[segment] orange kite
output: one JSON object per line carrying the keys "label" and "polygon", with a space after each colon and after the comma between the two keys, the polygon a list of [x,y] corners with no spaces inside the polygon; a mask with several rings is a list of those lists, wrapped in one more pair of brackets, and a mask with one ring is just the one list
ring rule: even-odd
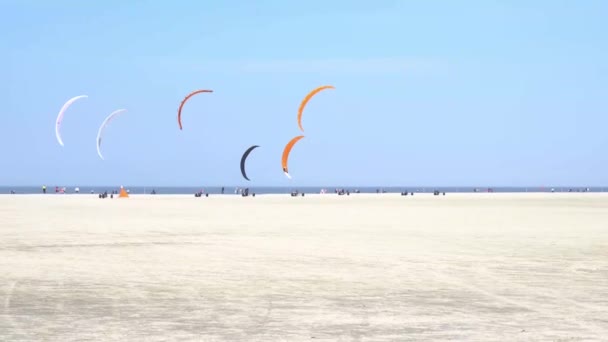
{"label": "orange kite", "polygon": [[288,159],[291,151],[295,144],[305,136],[296,136],[296,137],[289,141],[287,145],[285,147],[282,156],[282,165],[283,171],[287,177],[291,179],[291,177],[288,172]]}
{"label": "orange kite", "polygon": [[301,103],[299,108],[297,117],[298,125],[301,131],[303,132],[304,130],[301,123],[301,120],[304,108],[311,98],[318,93],[326,89],[335,89],[335,87],[330,85],[325,85],[327,86],[322,86],[317,88],[313,90],[307,95],[306,96]]}

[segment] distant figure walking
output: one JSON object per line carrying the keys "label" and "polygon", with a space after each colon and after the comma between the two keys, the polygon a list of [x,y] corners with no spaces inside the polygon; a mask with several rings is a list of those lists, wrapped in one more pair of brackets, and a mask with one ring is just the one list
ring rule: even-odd
{"label": "distant figure walking", "polygon": [[42,189],[43,194],[46,194],[46,189],[47,191],[46,185],[44,185],[43,184]]}

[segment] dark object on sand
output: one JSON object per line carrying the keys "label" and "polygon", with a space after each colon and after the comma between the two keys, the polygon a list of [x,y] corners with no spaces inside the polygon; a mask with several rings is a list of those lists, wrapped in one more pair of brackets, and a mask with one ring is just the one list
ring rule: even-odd
{"label": "dark object on sand", "polygon": [[201,191],[198,192],[193,195],[196,197],[203,197],[204,194],[204,197],[209,197],[209,194],[208,193],[204,193]]}
{"label": "dark object on sand", "polygon": [[301,195],[303,198],[305,195],[305,193],[300,193],[297,191],[293,191],[295,192],[291,192],[291,197],[298,197],[296,196]]}

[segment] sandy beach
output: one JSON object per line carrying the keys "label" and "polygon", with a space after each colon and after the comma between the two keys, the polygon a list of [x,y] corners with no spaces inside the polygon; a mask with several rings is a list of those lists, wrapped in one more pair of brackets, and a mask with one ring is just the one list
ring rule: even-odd
{"label": "sandy beach", "polygon": [[288,195],[268,195],[245,198],[237,196],[213,196],[209,197],[132,195],[129,199],[100,199],[92,195],[0,195],[0,335],[3,341],[449,341],[602,341],[608,337],[608,194],[544,194],[462,194],[401,196],[393,194],[315,195],[293,198]]}

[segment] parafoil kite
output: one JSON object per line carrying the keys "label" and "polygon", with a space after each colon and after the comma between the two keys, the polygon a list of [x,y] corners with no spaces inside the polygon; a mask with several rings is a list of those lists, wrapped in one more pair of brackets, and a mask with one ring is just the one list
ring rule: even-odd
{"label": "parafoil kite", "polygon": [[242,175],[246,180],[250,181],[250,180],[247,176],[245,169],[245,164],[246,160],[249,155],[255,148],[260,147],[257,145],[253,145],[246,150],[243,155],[240,162],[240,167]]}
{"label": "parafoil kite", "polygon": [[304,130],[301,123],[302,115],[305,107],[312,97],[318,93],[324,90],[329,89],[335,89],[335,87],[330,85],[325,85],[327,86],[321,86],[313,90],[307,95],[306,96],[301,103],[299,108],[297,117],[298,125],[301,131],[303,132]]}
{"label": "parafoil kite", "polygon": [[64,146],[64,144],[61,137],[60,130],[64,115],[67,109],[76,101],[82,98],[86,98],[89,96],[85,95],[79,95],[68,100],[62,107],[56,119],[55,129],[56,137],[58,141],[61,146]]}
{"label": "parafoil kite", "polygon": [[179,107],[178,112],[178,117],[177,117],[180,130],[182,130],[181,114],[183,106],[184,106],[185,102],[193,96],[197,94],[206,92],[210,93],[214,91],[210,90],[206,90],[200,89],[202,90],[197,90],[187,95],[182,101]]}
{"label": "parafoil kite", "polygon": [[111,113],[102,123],[99,128],[97,138],[97,152],[100,158],[103,160],[104,158],[102,154],[100,149],[102,140],[102,135],[105,128],[110,121],[115,117],[120,114],[125,112],[127,110],[123,109],[119,109]]}
{"label": "parafoil kite", "polygon": [[296,136],[296,137],[289,141],[287,145],[285,147],[282,156],[282,165],[283,171],[288,178],[291,179],[291,176],[289,175],[288,168],[288,159],[291,151],[295,144],[305,136]]}

